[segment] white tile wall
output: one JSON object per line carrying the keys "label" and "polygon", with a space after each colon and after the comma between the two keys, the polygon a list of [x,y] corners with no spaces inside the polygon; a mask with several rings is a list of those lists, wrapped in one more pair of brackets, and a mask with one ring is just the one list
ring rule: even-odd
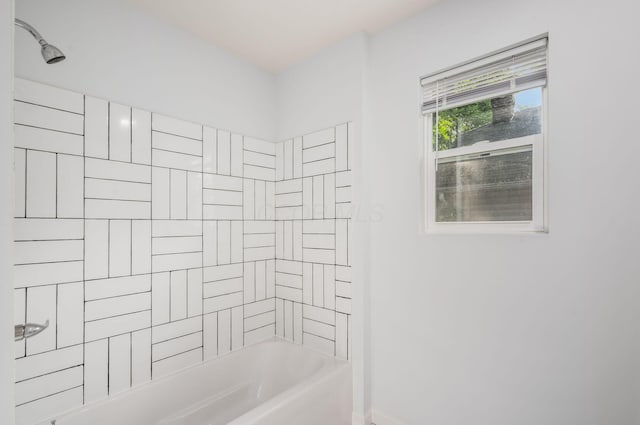
{"label": "white tile wall", "polygon": [[87,402],[99,400],[179,369],[276,335],[339,357],[350,357],[351,272],[350,233],[351,191],[349,157],[350,128],[347,124],[276,144],[19,79],[15,90],[15,323],[50,321],[50,327],[36,338],[15,343],[17,425],[28,425]]}
{"label": "white tile wall", "polygon": [[306,345],[323,352],[343,358],[350,358],[351,294],[352,237],[351,210],[351,144],[353,133],[351,124],[343,124],[334,128],[330,128],[284,142],[276,146],[276,176],[275,195],[276,227],[275,276],[276,304],[276,334],[292,341]]}

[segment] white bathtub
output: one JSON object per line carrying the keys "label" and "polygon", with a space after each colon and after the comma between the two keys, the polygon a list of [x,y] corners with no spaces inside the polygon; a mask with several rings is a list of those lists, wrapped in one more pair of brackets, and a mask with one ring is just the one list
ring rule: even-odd
{"label": "white bathtub", "polygon": [[352,398],[351,385],[351,368],[347,362],[328,357],[305,348],[276,339],[272,339],[210,361],[194,366],[102,401],[86,405],[82,408],[45,421],[41,425],[50,425],[54,418],[57,425],[251,425],[351,425]]}

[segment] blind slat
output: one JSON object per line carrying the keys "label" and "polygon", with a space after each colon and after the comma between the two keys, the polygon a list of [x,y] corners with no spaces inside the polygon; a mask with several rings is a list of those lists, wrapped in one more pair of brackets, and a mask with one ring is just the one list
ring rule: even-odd
{"label": "blind slat", "polygon": [[449,108],[475,102],[526,89],[546,85],[547,77],[547,39],[545,38],[515,47],[513,51],[507,50],[502,51],[494,57],[489,56],[482,59],[478,67],[472,68],[468,64],[462,65],[458,73],[456,68],[448,69],[442,73],[423,78],[421,82],[423,87],[423,101],[422,110],[425,114],[433,112],[438,108]]}
{"label": "blind slat", "polygon": [[487,72],[475,76],[453,81],[446,80],[440,81],[439,85],[432,87],[431,92],[427,92],[427,88],[425,86],[425,92],[432,96],[436,95],[436,91],[443,95],[453,92],[458,92],[463,91],[468,87],[474,88],[481,85],[487,84],[487,85],[495,83],[497,81],[502,81],[510,79],[516,76],[523,76],[529,74],[534,74],[546,69],[546,59],[540,59],[535,61],[514,65],[510,67],[507,73],[504,66],[496,70],[487,70]]}
{"label": "blind slat", "polygon": [[546,66],[546,51],[539,51],[534,54],[530,54],[519,58],[515,62],[513,57],[507,60],[503,60],[499,62],[490,64],[481,68],[475,69],[461,74],[457,74],[446,78],[438,79],[428,84],[423,84],[424,87],[436,87],[436,82],[439,82],[440,89],[445,89],[449,86],[454,86],[461,82],[469,80],[480,80],[486,78],[491,75],[500,75],[504,74],[506,69],[513,73],[521,72],[532,66]]}

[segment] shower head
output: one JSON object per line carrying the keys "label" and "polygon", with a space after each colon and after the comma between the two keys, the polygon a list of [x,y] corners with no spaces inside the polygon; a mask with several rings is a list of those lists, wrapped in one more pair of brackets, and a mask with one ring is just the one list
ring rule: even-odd
{"label": "shower head", "polygon": [[41,51],[43,58],[47,64],[53,64],[64,60],[66,57],[63,52],[56,47],[50,44],[46,44],[41,46]]}
{"label": "shower head", "polygon": [[62,51],[53,45],[49,44],[40,34],[36,29],[29,24],[19,19],[15,19],[15,25],[28,31],[37,41],[41,47],[41,53],[44,59],[47,64],[53,64],[62,61],[66,58]]}

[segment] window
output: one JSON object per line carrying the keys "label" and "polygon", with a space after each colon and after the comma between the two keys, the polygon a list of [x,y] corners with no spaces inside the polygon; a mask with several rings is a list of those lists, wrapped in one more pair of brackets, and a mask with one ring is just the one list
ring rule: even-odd
{"label": "window", "polygon": [[518,45],[450,69],[422,78],[423,96],[422,109],[425,123],[426,217],[427,231],[545,231],[545,168],[544,163],[545,133],[545,106],[547,71],[547,39],[545,37]]}

